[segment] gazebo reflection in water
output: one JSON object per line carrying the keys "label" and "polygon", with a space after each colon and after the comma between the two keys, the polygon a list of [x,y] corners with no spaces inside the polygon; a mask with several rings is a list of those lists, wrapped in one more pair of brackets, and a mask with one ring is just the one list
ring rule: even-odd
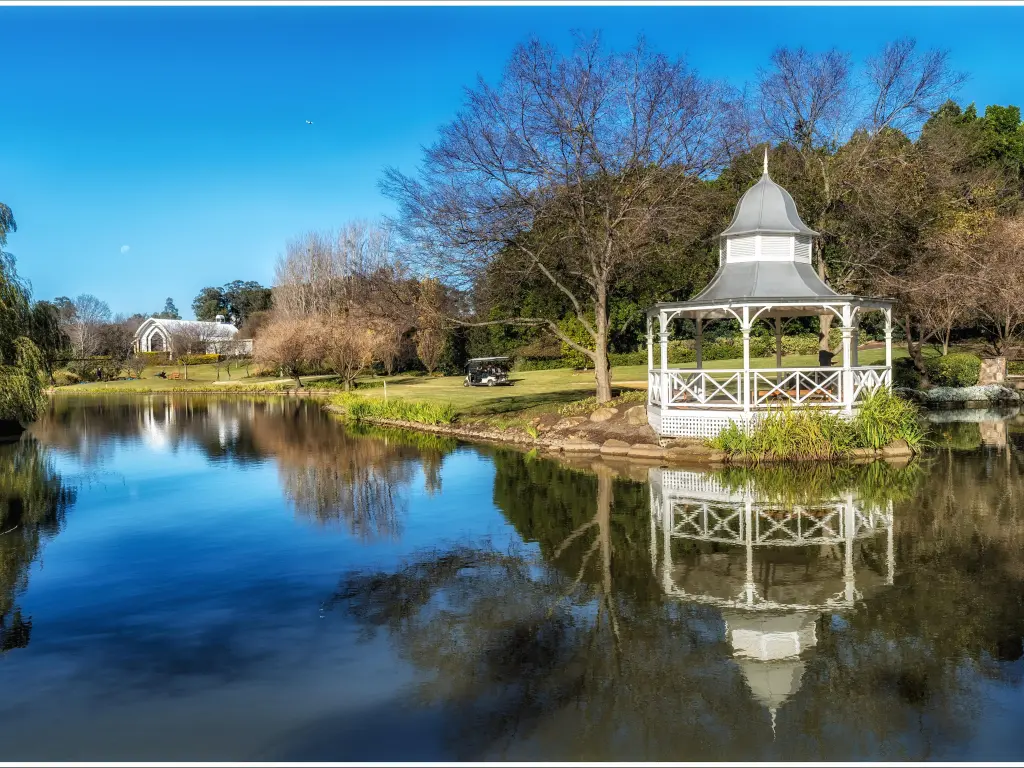
{"label": "gazebo reflection in water", "polygon": [[650,470],[651,526],[651,564],[665,594],[682,601],[714,605],[721,610],[727,642],[752,693],[768,710],[774,732],[777,711],[799,688],[808,651],[817,644],[816,626],[820,616],[849,609],[866,594],[894,583],[893,503],[861,499],[852,491],[806,503],[782,502],[757,491],[750,483],[738,488],[727,487],[717,476],[699,472],[658,468]]}

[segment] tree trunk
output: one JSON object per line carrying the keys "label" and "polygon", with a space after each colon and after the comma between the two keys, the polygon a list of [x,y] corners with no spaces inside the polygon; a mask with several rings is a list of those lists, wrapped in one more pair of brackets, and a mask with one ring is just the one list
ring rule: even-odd
{"label": "tree trunk", "polygon": [[947,326],[944,330],[943,338],[942,343],[942,355],[944,356],[948,355],[951,333],[951,327]]}
{"label": "tree trunk", "polygon": [[596,386],[597,384],[596,398],[598,403],[606,403],[612,399],[611,380],[611,374],[608,353],[608,334],[607,305],[605,292],[601,290],[595,303],[595,332],[596,330],[594,359]]}
{"label": "tree trunk", "polygon": [[182,366],[184,370],[184,380],[188,381],[188,364],[183,362]]}

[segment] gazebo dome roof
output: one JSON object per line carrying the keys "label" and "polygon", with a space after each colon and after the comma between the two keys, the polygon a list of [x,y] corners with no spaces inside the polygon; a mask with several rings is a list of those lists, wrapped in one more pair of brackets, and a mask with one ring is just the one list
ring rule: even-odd
{"label": "gazebo dome roof", "polygon": [[766,150],[764,172],[760,179],[741,197],[729,226],[721,233],[722,237],[756,234],[779,234],[815,236],[819,233],[810,229],[800,218],[793,198],[785,189],[774,182],[768,174]]}

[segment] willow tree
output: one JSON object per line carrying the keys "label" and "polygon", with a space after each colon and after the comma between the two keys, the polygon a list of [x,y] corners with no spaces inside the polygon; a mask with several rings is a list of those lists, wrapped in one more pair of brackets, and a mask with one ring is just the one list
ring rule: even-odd
{"label": "willow tree", "polygon": [[644,268],[657,241],[695,228],[690,212],[700,194],[700,179],[719,172],[726,162],[732,125],[729,93],[723,85],[703,79],[683,62],[649,51],[642,41],[626,52],[608,52],[596,38],[579,41],[567,56],[536,40],[517,47],[496,86],[480,80],[467,94],[463,109],[424,153],[422,167],[414,177],[389,168],[382,182],[383,192],[399,204],[398,229],[425,272],[460,290],[470,290],[500,259],[502,280],[511,287],[531,277],[544,280],[563,295],[592,343],[583,345],[559,328],[560,316],[503,314],[478,323],[542,327],[566,345],[590,359],[595,367],[598,401],[611,399],[611,378],[608,357],[610,294],[617,281]]}
{"label": "willow tree", "polygon": [[[44,400],[41,375],[44,367],[39,351],[31,339],[32,315],[28,289],[17,275],[13,257],[0,250],[0,438],[21,432],[23,426],[35,419]],[[11,210],[5,205],[0,204],[0,248],[6,244],[6,234],[17,229]]]}

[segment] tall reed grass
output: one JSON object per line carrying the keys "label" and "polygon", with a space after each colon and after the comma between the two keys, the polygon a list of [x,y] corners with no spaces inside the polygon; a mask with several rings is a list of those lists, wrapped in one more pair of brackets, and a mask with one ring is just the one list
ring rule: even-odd
{"label": "tall reed grass", "polygon": [[898,440],[905,440],[915,451],[923,444],[925,432],[920,420],[918,406],[886,390],[879,390],[860,402],[859,411],[852,420],[837,414],[814,410],[801,410],[785,407],[765,414],[751,430],[732,423],[709,442],[711,446],[748,462],[791,460],[835,460],[847,457],[857,448],[880,449]]}

